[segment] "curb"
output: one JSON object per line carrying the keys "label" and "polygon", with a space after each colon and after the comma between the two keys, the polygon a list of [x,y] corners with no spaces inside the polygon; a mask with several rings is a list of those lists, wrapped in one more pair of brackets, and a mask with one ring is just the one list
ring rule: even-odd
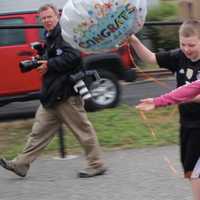
{"label": "curb", "polygon": [[127,82],[121,81],[120,84],[125,85],[140,84],[144,84],[150,82],[154,82],[154,80],[160,81],[164,81],[168,80],[171,81],[175,81],[175,77],[171,76],[163,78],[153,78],[141,80],[137,80],[133,82]]}

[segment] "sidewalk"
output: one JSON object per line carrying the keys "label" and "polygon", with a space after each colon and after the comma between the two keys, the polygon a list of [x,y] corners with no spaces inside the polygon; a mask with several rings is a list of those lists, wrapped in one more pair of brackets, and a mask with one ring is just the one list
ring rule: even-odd
{"label": "sidewalk", "polygon": [[[108,152],[104,154],[109,170],[106,175],[87,179],[80,179],[76,177],[77,171],[85,166],[85,160],[82,155],[73,159],[57,160],[50,157],[42,157],[33,163],[28,175],[25,179],[19,178],[10,172],[5,171],[4,169],[0,168],[0,200],[191,200],[192,198],[190,184],[180,176],[182,171],[179,160],[179,150],[177,146],[169,146],[165,147],[131,150],[127,150]],[[177,176],[169,166],[168,160],[178,173]]]}

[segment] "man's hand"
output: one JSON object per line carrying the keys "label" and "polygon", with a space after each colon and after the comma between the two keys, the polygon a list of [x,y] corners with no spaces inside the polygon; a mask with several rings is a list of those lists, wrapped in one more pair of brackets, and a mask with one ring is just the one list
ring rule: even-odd
{"label": "man's hand", "polygon": [[39,72],[39,73],[43,75],[47,72],[48,68],[48,64],[47,66],[48,61],[46,60],[39,60],[38,63],[41,64],[40,66],[35,69]]}
{"label": "man's hand", "polygon": [[135,107],[138,109],[142,111],[149,111],[155,109],[155,106],[153,98],[146,98],[148,99],[144,99],[140,100],[140,103]]}

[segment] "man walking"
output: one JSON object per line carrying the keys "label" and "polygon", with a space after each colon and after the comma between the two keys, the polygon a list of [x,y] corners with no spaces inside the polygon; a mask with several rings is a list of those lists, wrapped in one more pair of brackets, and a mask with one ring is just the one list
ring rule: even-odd
{"label": "man walking", "polygon": [[82,178],[92,177],[97,175],[101,175],[106,172],[106,168],[100,157],[100,150],[95,131],[86,114],[81,97],[74,91],[73,86],[70,80],[69,76],[75,72],[79,71],[82,65],[82,61],[80,56],[80,52],[72,47],[61,38],[61,31],[59,23],[59,17],[60,17],[58,9],[54,6],[50,4],[46,4],[39,9],[39,15],[42,23],[46,31],[45,34],[45,43],[43,59],[38,61],[40,65],[36,70],[41,73],[43,79],[41,93],[41,104],[38,108],[32,130],[23,152],[14,159],[9,161],[3,158],[0,159],[0,165],[6,169],[9,170],[22,177],[26,176],[31,163],[38,157],[41,152],[49,143],[57,133],[62,123],[64,123],[73,133],[84,149],[88,162],[88,167],[84,170],[79,172],[78,176]]}

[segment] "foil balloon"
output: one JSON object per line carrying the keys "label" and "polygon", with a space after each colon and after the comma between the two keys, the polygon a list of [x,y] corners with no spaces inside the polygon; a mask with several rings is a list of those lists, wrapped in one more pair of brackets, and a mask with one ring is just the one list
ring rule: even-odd
{"label": "foil balloon", "polygon": [[73,47],[86,52],[99,52],[109,50],[115,48],[125,40],[129,35],[133,33],[137,33],[143,26],[145,19],[147,11],[147,4],[146,0],[68,0],[64,6],[61,17],[60,21],[63,39],[72,45]]}

